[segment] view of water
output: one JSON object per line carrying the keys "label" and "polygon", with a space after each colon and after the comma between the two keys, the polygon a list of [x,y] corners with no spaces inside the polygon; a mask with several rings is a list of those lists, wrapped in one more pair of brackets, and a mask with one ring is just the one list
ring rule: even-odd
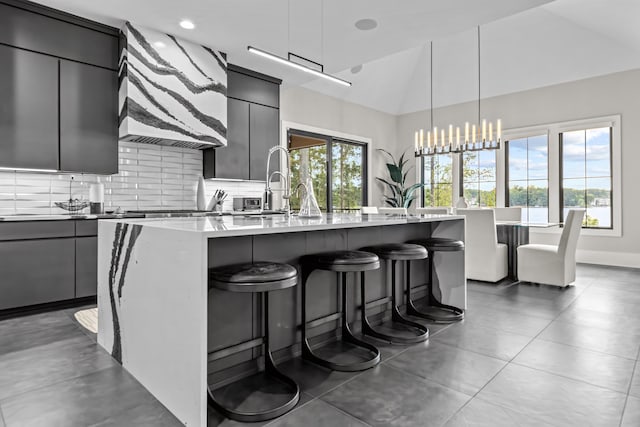
{"label": "view of water", "polygon": [[[611,214],[610,207],[587,207],[587,213],[590,217],[598,219],[598,227],[611,227]],[[528,221],[534,223],[543,223],[548,222],[548,208],[532,207],[534,208],[529,208],[529,217]],[[523,208],[523,221],[527,221],[526,212]],[[569,209],[565,209],[565,217],[567,213]]]}

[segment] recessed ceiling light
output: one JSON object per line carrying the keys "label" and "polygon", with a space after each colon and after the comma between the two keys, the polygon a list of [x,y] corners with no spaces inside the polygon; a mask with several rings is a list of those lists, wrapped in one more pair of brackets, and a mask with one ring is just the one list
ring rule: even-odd
{"label": "recessed ceiling light", "polygon": [[179,24],[182,28],[186,29],[191,30],[195,28],[195,24],[192,21],[188,20],[181,20]]}
{"label": "recessed ceiling light", "polygon": [[161,41],[157,41],[153,43],[154,46],[161,49],[166,47],[166,44]]}
{"label": "recessed ceiling light", "polygon": [[355,22],[355,26],[357,29],[365,31],[374,29],[376,28],[378,24],[376,20],[368,18],[364,18],[366,19],[361,19]]}
{"label": "recessed ceiling light", "polygon": [[360,72],[362,70],[363,66],[362,65],[358,65],[351,68],[351,72],[352,74],[356,74]]}

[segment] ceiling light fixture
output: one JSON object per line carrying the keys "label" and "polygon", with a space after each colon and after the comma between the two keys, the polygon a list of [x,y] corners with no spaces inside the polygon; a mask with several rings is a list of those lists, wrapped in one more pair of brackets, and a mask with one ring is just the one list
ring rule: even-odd
{"label": "ceiling light fixture", "polygon": [[277,62],[308,73],[328,80],[348,87],[352,84],[347,81],[325,73],[304,65],[294,62],[288,59],[248,45],[247,50],[250,52]]}
{"label": "ceiling light fixture", "polygon": [[166,44],[164,42],[160,41],[157,41],[152,44],[157,48],[161,49],[166,47]]}
{"label": "ceiling light fixture", "polygon": [[493,122],[489,122],[485,119],[481,119],[481,58],[480,25],[477,29],[478,53],[478,123],[471,125],[467,121],[464,126],[464,139],[461,144],[460,127],[456,127],[454,141],[453,125],[449,123],[448,130],[448,139],[445,130],[441,129],[439,135],[437,127],[433,126],[433,43],[431,43],[431,125],[433,133],[433,139],[430,130],[427,134],[427,145],[424,144],[424,129],[415,132],[414,151],[416,157],[429,156],[438,154],[457,153],[472,151],[499,149],[501,145],[502,129],[501,119],[496,120],[496,137],[494,140],[494,132]]}
{"label": "ceiling light fixture", "polygon": [[[247,50],[250,52],[279,63],[330,81],[347,87],[351,87],[352,83],[348,81],[323,72],[325,67],[321,64],[298,55],[288,52],[288,57],[286,58],[280,56],[252,46],[247,46]],[[321,54],[323,53],[324,47],[324,12],[324,1],[321,1]],[[292,56],[314,65],[318,66],[318,70],[309,66],[291,60]],[[287,18],[288,24],[288,37],[290,40],[290,0],[288,6]]]}
{"label": "ceiling light fixture", "polygon": [[8,171],[25,172],[46,173],[53,173],[58,172],[57,170],[53,169],[48,169],[28,168],[6,167],[0,167],[0,171]]}
{"label": "ceiling light fixture", "polygon": [[179,25],[183,28],[188,30],[192,30],[195,29],[195,25],[192,21],[188,20],[185,19],[185,20],[180,21]]}

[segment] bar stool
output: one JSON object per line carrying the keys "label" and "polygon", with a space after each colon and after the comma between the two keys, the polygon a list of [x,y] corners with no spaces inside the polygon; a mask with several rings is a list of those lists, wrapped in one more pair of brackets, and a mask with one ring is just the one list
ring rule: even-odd
{"label": "bar stool", "polygon": [[288,412],[299,402],[300,390],[297,383],[277,369],[272,356],[270,345],[269,320],[269,305],[268,300],[269,292],[280,290],[296,286],[298,277],[297,271],[292,265],[268,262],[256,262],[241,264],[231,265],[209,270],[209,288],[215,288],[232,292],[243,292],[260,293],[262,297],[262,306],[264,335],[260,338],[252,340],[224,349],[215,352],[210,356],[210,360],[217,360],[245,350],[264,345],[263,355],[264,361],[264,374],[285,384],[291,391],[292,397],[285,403],[275,408],[257,412],[243,412],[225,407],[217,400],[208,386],[208,402],[217,410],[230,419],[242,422],[253,422],[270,420]]}
{"label": "bar stool", "polygon": [[409,270],[408,266],[411,260],[416,260],[428,258],[428,253],[424,246],[414,244],[404,243],[392,243],[366,247],[361,250],[375,253],[381,259],[386,260],[387,271],[391,270],[391,281],[392,291],[391,295],[392,309],[392,321],[398,323],[408,326],[418,332],[416,335],[406,337],[382,333],[374,329],[370,324],[366,315],[364,272],[361,273],[361,292],[363,304],[361,304],[361,317],[363,334],[371,336],[394,343],[407,344],[421,342],[427,340],[429,336],[429,329],[421,324],[412,321],[404,317],[399,311],[396,294],[396,266],[399,261],[405,263],[405,273],[406,271],[405,281],[406,291],[408,295],[411,288]]}
{"label": "bar stool", "polygon": [[[459,240],[444,238],[429,238],[410,241],[410,243],[417,244],[425,247],[428,253],[428,282],[427,299],[428,303],[427,308],[428,312],[420,311],[416,308],[411,298],[410,292],[407,288],[407,314],[410,315],[427,319],[439,323],[450,323],[464,319],[464,310],[459,308],[441,303],[433,294],[433,274],[434,270],[433,257],[435,252],[449,252],[464,251],[464,242]],[[407,274],[409,274],[409,266],[407,263]]]}
{"label": "bar stool", "polygon": [[[348,272],[361,272],[378,269],[380,265],[378,256],[372,253],[360,251],[337,251],[304,256],[301,258],[302,270],[302,358],[333,370],[350,372],[365,370],[377,365],[380,361],[380,350],[373,345],[356,338],[351,331],[348,322],[348,316],[347,285],[346,281]],[[341,317],[342,340],[351,344],[369,351],[373,355],[370,359],[356,363],[344,364],[335,363],[317,356],[311,349],[307,336],[307,326],[317,326],[328,320],[333,320]],[[306,292],[307,280],[314,270],[323,270],[336,272],[342,301],[341,313],[328,316],[323,319],[317,319],[307,325],[306,302]]]}

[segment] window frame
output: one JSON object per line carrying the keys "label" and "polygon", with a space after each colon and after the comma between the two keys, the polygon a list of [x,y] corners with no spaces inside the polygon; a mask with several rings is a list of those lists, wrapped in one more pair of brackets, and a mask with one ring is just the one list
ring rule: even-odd
{"label": "window frame", "polygon": [[[504,175],[504,170],[500,171],[500,157],[499,152],[504,150],[504,144],[500,149],[492,150],[487,150],[485,151],[493,152],[495,157],[495,181],[483,181],[477,180],[478,187],[478,191],[480,191],[479,184],[483,182],[495,182],[495,207],[501,206],[499,194],[500,190],[499,185],[500,177]],[[464,197],[464,153],[460,153],[458,161],[459,165],[459,196],[460,198]],[[488,206],[481,206],[479,203],[478,208],[491,208]],[[480,156],[480,151],[475,152]]]}
{"label": "window frame", "polygon": [[[564,162],[563,143],[563,134],[567,132],[584,131],[595,129],[607,128],[607,126],[590,127],[592,126],[569,131],[565,129],[558,134],[559,150],[559,178],[558,182],[559,188],[559,213],[560,223],[563,224],[564,210],[564,175],[563,166]],[[589,227],[582,224],[582,230],[612,230],[614,226],[614,193],[613,189],[614,185],[613,180],[614,169],[613,160],[613,126],[612,123],[609,127],[609,165],[611,185],[610,216],[610,227]],[[586,167],[585,170],[585,176],[581,177],[586,181],[589,177],[586,174]],[[585,206],[587,203],[586,192],[587,188],[585,186]],[[588,207],[585,207],[585,218],[588,211]],[[585,165],[587,161],[587,157],[585,152]],[[586,149],[586,139],[585,141],[585,151]]]}
{"label": "window frame", "polygon": [[[611,127],[611,154],[612,193],[611,197],[612,215],[612,228],[582,228],[581,235],[586,236],[598,236],[621,237],[623,232],[622,221],[622,182],[621,115],[611,115],[591,118],[560,122],[543,125],[506,129],[503,133],[503,140],[516,139],[533,135],[539,135],[547,133],[548,137],[549,161],[548,171],[549,181],[549,222],[562,224],[560,212],[562,204],[560,191],[562,186],[560,170],[562,160],[560,150],[560,133],[572,131],[603,127]],[[548,234],[560,234],[563,227],[533,228],[532,233]],[[502,179],[498,183],[506,186],[506,180]],[[498,206],[506,206],[504,199]],[[505,156],[504,149],[500,149],[501,155]],[[503,169],[503,174],[505,162],[501,162]],[[504,190],[498,194],[505,194]]]}
{"label": "window frame", "polygon": [[[528,139],[534,137],[546,135],[547,141],[547,173],[546,177],[547,185],[547,222],[550,222],[550,189],[551,185],[550,180],[550,146],[549,135],[547,131],[539,132],[540,133],[529,134],[525,136],[512,137],[504,141],[504,186],[504,207],[510,207],[509,182],[509,142],[513,140],[523,139],[527,138],[527,170],[529,165],[529,156]],[[528,184],[527,187],[527,209],[530,208],[528,201],[529,200],[528,189]],[[528,170],[527,172],[527,184],[529,183]]]}
{"label": "window frame", "polygon": [[[443,153],[430,156],[426,156],[420,157],[420,163],[419,161],[420,169],[419,175],[421,186],[421,201],[420,206],[425,207],[426,192],[425,171],[425,164],[427,159],[436,158],[439,156],[449,156],[451,160],[451,179],[450,183],[444,183],[451,185],[451,199],[454,204],[456,200],[455,195],[456,182],[455,177],[455,171],[454,166],[456,162],[454,157],[455,153]],[[427,207],[439,207],[437,206],[431,205]],[[436,184],[444,184],[439,182]],[[435,183],[431,183],[432,186]]]}
{"label": "window frame", "polygon": [[367,206],[369,197],[369,143],[353,139],[340,135],[335,135],[309,130],[301,129],[297,127],[291,127],[286,129],[286,143],[285,148],[289,149],[289,142],[292,135],[306,136],[325,141],[326,153],[327,183],[326,181],[326,201],[325,212],[329,213],[333,213],[333,148],[334,143],[358,146],[363,149],[362,160],[362,170],[363,174],[362,181],[362,206]]}

